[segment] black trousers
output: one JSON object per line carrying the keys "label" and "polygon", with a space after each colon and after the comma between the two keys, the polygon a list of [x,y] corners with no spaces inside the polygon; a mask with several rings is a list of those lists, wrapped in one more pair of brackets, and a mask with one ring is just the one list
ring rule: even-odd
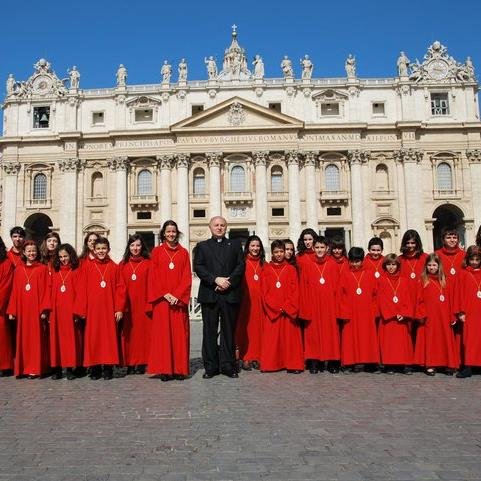
{"label": "black trousers", "polygon": [[226,372],[232,372],[235,368],[235,329],[237,316],[239,308],[239,304],[230,304],[221,298],[215,303],[202,303],[201,307],[203,323],[202,357],[204,363],[204,367],[207,373]]}

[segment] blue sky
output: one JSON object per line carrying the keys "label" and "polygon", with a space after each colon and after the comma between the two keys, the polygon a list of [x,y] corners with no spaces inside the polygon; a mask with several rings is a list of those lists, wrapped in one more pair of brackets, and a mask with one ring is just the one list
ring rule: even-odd
{"label": "blue sky", "polygon": [[356,56],[358,75],[362,77],[387,77],[396,75],[396,60],[401,49],[405,51],[410,59],[422,58],[430,44],[437,39],[448,47],[449,54],[461,62],[470,54],[481,79],[481,0],[444,1],[430,1],[360,1],[346,0],[337,2],[313,1],[308,0],[301,2],[246,0],[236,2],[218,1],[187,1],[167,2],[159,0],[72,0],[68,2],[53,0],[42,2],[27,0],[23,2],[2,2],[2,41],[0,45],[0,75],[2,98],[8,73],[12,72],[17,80],[25,80],[31,75],[33,62],[45,56],[52,64],[59,77],[66,77],[66,69],[76,64],[81,73],[81,88],[112,87],[119,62],[128,68],[128,84],[159,83],[161,63],[167,58],[175,67],[181,57],[187,57],[190,80],[207,79],[204,56],[214,55],[220,66],[224,48],[230,44],[231,24],[238,25],[239,42],[247,51],[249,62],[257,52],[264,58],[266,77],[281,77],[280,62],[285,53],[293,60],[296,77],[300,76],[299,58],[308,53],[315,65],[313,77],[328,77],[345,76],[344,61],[349,52]]}

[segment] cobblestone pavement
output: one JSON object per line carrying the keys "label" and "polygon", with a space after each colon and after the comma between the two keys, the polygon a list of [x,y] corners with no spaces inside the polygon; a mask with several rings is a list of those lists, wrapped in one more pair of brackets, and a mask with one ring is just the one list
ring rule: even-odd
{"label": "cobblestone pavement", "polygon": [[123,379],[91,381],[87,378],[70,381],[0,379],[0,481],[141,481],[248,480],[481,480],[481,376],[460,380],[442,375],[431,378],[419,373],[412,376],[363,374],[262,374],[256,371],[242,374],[237,381],[222,376],[209,380],[202,380],[199,357],[201,323],[192,323],[192,334],[194,375],[192,379],[165,383],[145,376],[129,376]]}

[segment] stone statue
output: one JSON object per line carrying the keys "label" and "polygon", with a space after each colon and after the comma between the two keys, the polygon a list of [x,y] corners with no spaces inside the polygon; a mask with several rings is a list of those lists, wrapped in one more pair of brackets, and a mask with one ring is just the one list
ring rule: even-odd
{"label": "stone statue", "polygon": [[77,89],[79,88],[80,74],[76,66],[73,66],[72,69],[66,71],[69,75],[70,81],[70,89]]}
{"label": "stone statue", "polygon": [[265,73],[263,60],[260,55],[257,54],[252,64],[254,67],[254,78],[259,79],[263,79]]}
{"label": "stone statue", "polygon": [[207,67],[208,79],[211,80],[215,80],[217,76],[217,65],[212,55],[208,59],[205,57],[204,61]]}
{"label": "stone statue", "polygon": [[6,84],[6,88],[7,96],[13,95],[15,92],[16,86],[16,82],[14,77],[13,74],[10,73],[7,79]]}
{"label": "stone statue", "polygon": [[284,78],[293,78],[294,76],[292,65],[292,61],[289,59],[287,55],[285,55],[280,65],[284,75]]}
{"label": "stone statue", "polygon": [[465,65],[466,71],[469,77],[469,80],[475,80],[475,71],[473,63],[470,57],[468,56],[466,60]]}
{"label": "stone statue", "polygon": [[423,64],[422,66],[417,58],[416,57],[416,61],[414,63],[410,64],[411,68],[411,73],[408,80],[412,80],[416,82],[416,83],[420,81],[422,78],[424,74],[423,73]]}
{"label": "stone statue", "polygon": [[300,63],[302,67],[302,79],[310,79],[312,78],[313,64],[309,57],[310,56],[305,54],[304,59],[300,59]]}
{"label": "stone statue", "polygon": [[356,60],[351,53],[349,55],[345,62],[345,68],[347,76],[347,78],[355,78],[356,76]]}
{"label": "stone statue", "polygon": [[123,64],[120,64],[116,74],[117,82],[117,86],[122,87],[126,85],[127,74],[127,70],[124,66]]}
{"label": "stone statue", "polygon": [[408,70],[409,64],[410,66],[410,61],[403,51],[401,51],[399,57],[397,61],[398,73],[399,77],[408,77],[409,73]]}
{"label": "stone statue", "polygon": [[183,82],[187,81],[188,68],[187,65],[185,58],[182,58],[178,66],[178,80],[179,82]]}
{"label": "stone statue", "polygon": [[169,61],[165,60],[161,68],[162,84],[166,84],[170,83],[170,81],[172,73],[172,66],[167,62]]}

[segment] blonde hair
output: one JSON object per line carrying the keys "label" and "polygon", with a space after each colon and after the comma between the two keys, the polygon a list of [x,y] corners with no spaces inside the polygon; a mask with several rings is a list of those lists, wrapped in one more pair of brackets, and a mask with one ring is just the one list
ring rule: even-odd
{"label": "blonde hair", "polygon": [[442,288],[446,288],[446,278],[443,267],[441,259],[436,253],[432,253],[427,256],[421,276],[421,278],[424,288],[429,282],[429,275],[427,269],[428,263],[433,262],[437,263],[438,267],[438,272],[437,274],[438,280]]}

